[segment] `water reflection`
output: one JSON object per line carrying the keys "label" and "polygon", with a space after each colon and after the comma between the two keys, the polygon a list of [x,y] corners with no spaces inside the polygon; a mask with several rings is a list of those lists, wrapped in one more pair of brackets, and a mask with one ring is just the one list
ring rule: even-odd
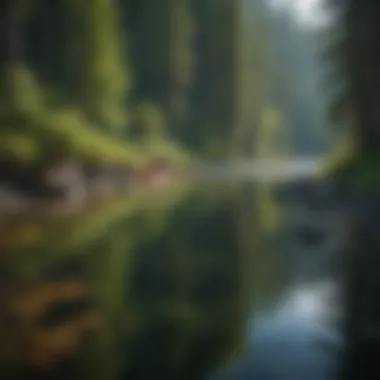
{"label": "water reflection", "polygon": [[230,379],[243,380],[254,379],[311,379],[319,380],[335,379],[338,372],[339,352],[336,345],[341,343],[335,335],[335,331],[321,320],[320,311],[324,309],[323,295],[316,289],[296,289],[284,297],[283,302],[274,313],[253,319],[251,326],[251,332],[248,336],[249,346],[248,353],[229,370],[211,376],[211,379],[225,380]]}
{"label": "water reflection", "polygon": [[1,229],[1,280],[0,294],[1,310],[0,333],[2,337],[0,354],[2,378],[34,378],[71,379],[186,379],[217,378],[302,379],[314,372],[316,364],[327,374],[335,358],[322,342],[333,339],[327,323],[315,317],[324,309],[326,292],[320,284],[329,266],[322,260],[313,276],[314,286],[305,282],[308,277],[298,263],[307,258],[301,248],[292,249],[291,242],[278,237],[285,234],[290,215],[273,203],[273,194],[268,187],[261,189],[248,183],[238,184],[217,183],[198,189],[172,189],[151,193],[142,193],[90,207],[79,215],[53,219],[44,217],[9,221]]}

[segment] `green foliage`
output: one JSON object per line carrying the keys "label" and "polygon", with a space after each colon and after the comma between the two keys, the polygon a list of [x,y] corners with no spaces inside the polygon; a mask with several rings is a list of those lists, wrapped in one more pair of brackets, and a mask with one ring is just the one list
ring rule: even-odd
{"label": "green foliage", "polygon": [[[43,51],[44,57],[37,56],[42,52],[33,51],[34,56],[28,55],[18,63],[4,68],[2,88],[3,100],[0,111],[1,129],[0,155],[24,161],[39,162],[66,157],[72,157],[99,164],[118,163],[139,166],[148,161],[151,157],[162,156],[169,160],[174,159],[179,163],[185,157],[178,148],[170,143],[166,136],[168,115],[162,104],[156,106],[142,98],[134,107],[130,106],[132,83],[132,75],[129,62],[136,62],[129,56],[130,51],[125,42],[127,34],[119,19],[119,6],[115,0],[97,0],[91,3],[66,0],[59,3],[59,8],[64,14],[52,13],[52,17],[60,29],[60,42],[66,41],[66,45],[52,54],[59,54],[60,66],[67,66],[65,77],[58,77],[63,71],[56,71],[51,83],[44,82],[47,65],[45,61],[49,59],[49,51]],[[25,29],[30,31],[32,38],[42,37],[35,31],[39,23],[51,28],[52,24],[45,18],[34,18],[51,5],[44,0],[39,0],[28,14]],[[138,128],[139,139],[125,140],[131,135],[127,128]],[[169,41],[170,33],[163,37]],[[171,70],[168,64],[167,71]]]}
{"label": "green foliage", "polygon": [[362,154],[358,149],[354,141],[343,141],[334,149],[332,155],[327,157],[325,164],[322,169],[321,174],[324,177],[331,177],[345,185],[351,192],[362,196],[369,192],[371,193],[380,191],[380,179],[378,173],[378,169],[380,162],[380,154],[371,152]]}
{"label": "green foliage", "polygon": [[19,161],[24,162],[29,162],[33,160],[38,156],[39,152],[39,146],[37,142],[33,138],[22,133],[12,132],[8,131],[6,132],[0,132],[0,151],[3,156],[8,157],[17,157]]}
{"label": "green foliage", "polygon": [[80,33],[72,33],[71,38],[76,40],[80,54],[78,54],[76,63],[82,67],[80,71],[82,80],[79,86],[84,109],[89,118],[107,132],[118,133],[127,126],[128,121],[127,116],[126,97],[131,87],[131,79],[123,52],[126,52],[125,39],[121,31],[117,2],[113,0],[96,0],[89,3],[85,1],[77,2],[69,0],[68,2],[71,16],[82,29]]}
{"label": "green foliage", "polygon": [[211,0],[197,0],[192,2],[194,17],[197,59],[194,69],[194,78],[189,105],[189,116],[183,134],[185,142],[199,153],[209,158],[220,159],[253,155],[254,150],[255,134],[262,108],[267,101],[268,70],[269,66],[267,49],[268,33],[268,18],[266,4],[260,0],[253,3],[230,0],[215,1]]}
{"label": "green foliage", "polygon": [[150,103],[145,102],[140,104],[136,107],[135,114],[134,126],[136,130],[135,135],[139,138],[140,142],[143,138],[154,138],[163,137],[165,132],[164,128],[165,126],[164,116],[162,111],[159,107],[154,105]]}
{"label": "green foliage", "polygon": [[189,6],[190,0],[165,0],[158,2],[154,0],[134,0],[122,7],[125,21],[129,26],[131,61],[135,70],[135,85],[132,93],[138,102],[152,102],[161,108],[164,114],[166,122],[166,131],[170,136],[185,137],[178,132],[187,116],[189,90],[190,91],[192,85],[193,63],[197,57],[194,48],[194,15]]}
{"label": "green foliage", "polygon": [[[367,2],[353,0],[348,2],[338,1],[330,1],[331,8],[335,10],[337,15],[335,31],[332,35],[326,55],[338,73],[338,78],[344,78],[343,89],[332,103],[333,110],[339,110],[337,119],[354,137],[360,153],[366,155],[365,151],[377,152],[380,141],[380,134],[378,128],[378,118],[377,95],[379,84],[379,67],[380,57],[378,53],[380,44],[377,37],[379,30],[379,3],[373,1]],[[338,114],[333,111],[333,115]]]}
{"label": "green foliage", "polygon": [[91,161],[110,162],[127,162],[133,164],[138,164],[138,153],[119,140],[99,131],[90,124],[81,111],[72,107],[61,107],[55,110],[45,106],[43,95],[34,76],[24,67],[14,67],[9,71],[10,96],[8,101],[3,106],[2,114],[4,125],[2,129],[3,139],[1,140],[2,154],[9,154],[19,159],[27,158],[34,160],[44,157],[49,158],[59,158],[60,154],[69,155]]}
{"label": "green foliage", "polygon": [[[252,154],[256,125],[265,99],[267,74],[265,70],[267,62],[265,12],[257,6],[253,11],[243,8],[243,3],[230,0],[213,1],[167,0],[160,2],[153,0],[131,0],[120,2],[113,0],[78,1],[72,0],[58,0],[54,4],[46,0],[38,0],[26,13],[20,34],[27,51],[17,59],[18,64],[7,68],[6,94],[8,98],[2,107],[0,122],[3,136],[0,154],[22,159],[46,161],[61,155],[99,163],[123,162],[138,166],[152,159],[161,158],[183,164],[189,157],[182,147],[172,141],[179,141],[199,154],[207,154],[212,157],[225,157],[232,151],[237,154]],[[247,14],[255,15],[254,28]]]}
{"label": "green foliage", "polygon": [[326,82],[334,83],[338,90],[332,91],[332,98],[329,115],[332,121],[340,127],[340,136],[342,141],[334,147],[331,155],[327,157],[322,174],[332,176],[345,184],[351,192],[380,191],[380,184],[378,172],[380,135],[378,127],[378,118],[377,95],[379,83],[379,56],[378,52],[379,42],[377,36],[379,29],[379,3],[375,2],[364,3],[356,0],[346,2],[338,1],[329,1],[331,9],[336,12],[337,17],[328,37],[324,54],[325,58],[332,68]]}
{"label": "green foliage", "polygon": [[9,99],[3,99],[8,101],[10,106],[22,114],[34,114],[39,112],[44,106],[44,97],[33,74],[23,65],[16,66],[13,66],[9,68],[7,73],[5,73],[8,84],[9,95]]}

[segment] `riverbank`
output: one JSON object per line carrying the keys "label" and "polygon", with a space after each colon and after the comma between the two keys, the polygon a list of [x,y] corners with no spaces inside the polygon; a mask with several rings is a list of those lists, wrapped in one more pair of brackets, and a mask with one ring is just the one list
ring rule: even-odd
{"label": "riverbank", "polygon": [[102,165],[94,165],[86,164],[72,160],[67,160],[43,167],[27,164],[16,164],[12,162],[0,162],[0,217],[16,216],[25,213],[43,213],[46,209],[48,213],[70,214],[80,210],[89,202],[98,201],[112,197],[125,194],[143,189],[161,189],[182,180],[185,166],[160,160],[152,161],[139,167],[124,164]]}

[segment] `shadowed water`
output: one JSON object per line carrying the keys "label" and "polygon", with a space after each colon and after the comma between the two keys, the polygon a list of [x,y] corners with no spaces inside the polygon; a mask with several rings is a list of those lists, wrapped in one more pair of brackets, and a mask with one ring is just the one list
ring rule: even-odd
{"label": "shadowed water", "polygon": [[[339,362],[338,354],[343,343],[339,334],[339,301],[329,301],[335,290],[339,242],[334,231],[334,211],[317,214],[301,204],[282,206],[275,200],[276,188],[273,184],[246,181],[221,181],[136,194],[93,205],[79,214],[53,219],[20,217],[2,225],[0,286],[1,318],[0,322],[1,348],[0,353],[2,378],[101,379],[306,379],[332,379]],[[332,224],[318,239],[301,239],[295,231],[304,216],[320,225]]]}

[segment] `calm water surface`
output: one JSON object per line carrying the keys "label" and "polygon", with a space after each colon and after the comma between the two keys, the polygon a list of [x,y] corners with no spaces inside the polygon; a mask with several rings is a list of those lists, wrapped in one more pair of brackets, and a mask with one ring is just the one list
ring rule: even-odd
{"label": "calm water surface", "polygon": [[[50,219],[26,218],[4,221],[0,228],[1,238],[0,304],[1,379],[155,379],[293,379],[334,379],[339,362],[338,356],[341,343],[338,331],[337,302],[329,300],[336,284],[337,254],[340,245],[333,230],[334,215],[309,211],[303,206],[281,207],[274,199],[273,187],[246,182],[235,183],[221,182],[191,188],[179,188],[138,194],[92,206],[75,216]],[[309,234],[300,228],[311,223]]]}

